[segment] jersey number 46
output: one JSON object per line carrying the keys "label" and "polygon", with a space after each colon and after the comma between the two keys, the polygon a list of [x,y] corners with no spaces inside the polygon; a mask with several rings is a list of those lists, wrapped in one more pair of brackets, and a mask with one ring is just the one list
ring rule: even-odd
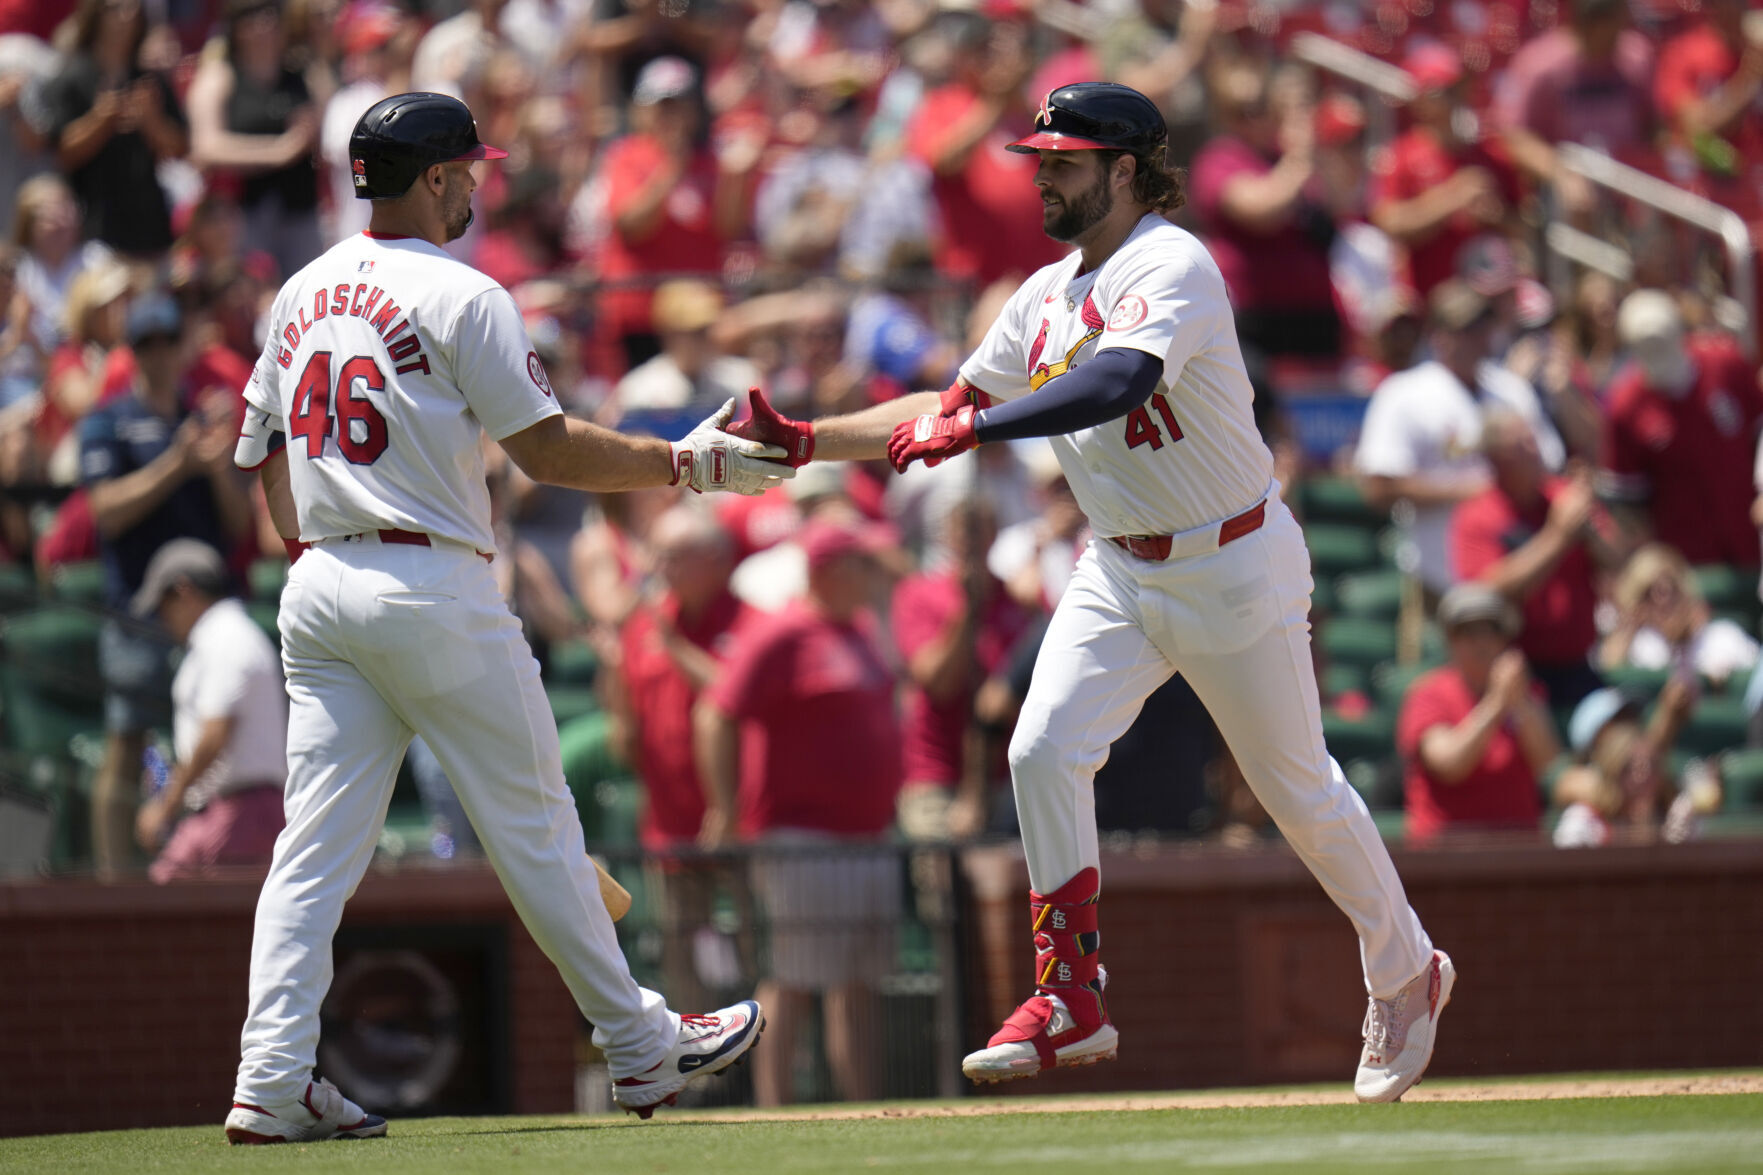
{"label": "jersey number 46", "polygon": [[[373,464],[389,444],[386,419],[368,399],[354,395],[357,379],[369,391],[384,391],[385,380],[376,362],[369,356],[356,355],[343,363],[337,375],[335,389],[336,448],[353,464]],[[324,454],[325,439],[333,433],[331,352],[319,350],[310,357],[297,385],[288,424],[290,438],[305,438],[307,459],[317,459]]]}

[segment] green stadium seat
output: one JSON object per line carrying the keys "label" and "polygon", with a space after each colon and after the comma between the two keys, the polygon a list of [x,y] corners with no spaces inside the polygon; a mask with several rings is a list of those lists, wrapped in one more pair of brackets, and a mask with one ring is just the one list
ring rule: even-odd
{"label": "green stadium seat", "polygon": [[1709,755],[1745,747],[1747,739],[1748,718],[1742,698],[1704,695],[1699,701],[1678,737],[1677,746],[1693,753]]}
{"label": "green stadium seat", "polygon": [[546,683],[558,685],[587,686],[592,685],[598,672],[599,660],[591,645],[584,641],[572,640],[553,644],[549,650],[545,671]]}
{"label": "green stadium seat", "polygon": [[1330,578],[1343,574],[1378,567],[1382,562],[1376,530],[1365,526],[1330,523],[1315,523],[1305,526],[1305,537],[1311,556],[1314,574],[1320,578]]}
{"label": "green stadium seat", "polygon": [[1314,623],[1338,613],[1338,602],[1333,580],[1325,577],[1313,577],[1313,588],[1311,598],[1311,618]]}
{"label": "green stadium seat", "polygon": [[577,806],[589,845],[629,847],[637,844],[637,826],[643,800],[642,790],[611,741],[611,717],[603,711],[585,714],[560,724],[559,737],[564,775]]}
{"label": "green stadium seat", "polygon": [[1735,612],[1754,617],[1758,609],[1758,574],[1754,571],[1744,571],[1728,565],[1716,564],[1703,564],[1691,568],[1695,583],[1714,612]]}
{"label": "green stadium seat", "polygon": [[1335,698],[1351,692],[1356,692],[1369,694],[1370,674],[1365,666],[1357,664],[1335,664],[1325,667],[1318,684],[1324,698]]}
{"label": "green stadium seat", "polygon": [[247,573],[248,598],[253,601],[277,603],[289,569],[289,563],[284,559],[259,558],[252,563]]}
{"label": "green stadium seat", "polygon": [[1394,661],[1386,661],[1375,666],[1371,672],[1371,679],[1374,697],[1379,706],[1395,712],[1399,710],[1409,688],[1418,677],[1436,667],[1433,663],[1405,664]]}
{"label": "green stadium seat", "polygon": [[1320,475],[1306,479],[1299,483],[1299,505],[1303,518],[1309,523],[1340,523],[1373,529],[1380,527],[1387,521],[1387,512],[1377,511],[1367,502],[1354,478]]}
{"label": "green stadium seat", "polygon": [[1722,811],[1705,817],[1702,824],[1702,835],[1708,839],[1755,839],[1763,836],[1763,811],[1727,812]]}
{"label": "green stadium seat", "polygon": [[601,708],[598,696],[592,688],[585,687],[547,684],[546,691],[556,722],[559,728],[575,719],[600,712]]}
{"label": "green stadium seat", "polygon": [[1724,786],[1723,810],[1727,812],[1753,812],[1763,815],[1763,749],[1748,748],[1726,752],[1719,757],[1719,766]]}
{"label": "green stadium seat", "polygon": [[104,607],[105,576],[102,562],[92,561],[63,564],[54,568],[50,576],[50,589],[52,597],[57,601],[97,608]]}
{"label": "green stadium seat", "polygon": [[1335,617],[1320,627],[1317,638],[1329,664],[1354,664],[1368,668],[1396,657],[1397,645],[1396,631],[1392,623],[1355,617]]}
{"label": "green stadium seat", "polygon": [[1343,575],[1336,580],[1335,587],[1339,615],[1389,621],[1396,617],[1401,608],[1405,578],[1401,572],[1392,568],[1385,568]]}
{"label": "green stadium seat", "polygon": [[1325,712],[1322,720],[1324,736],[1329,752],[1341,763],[1358,760],[1384,761],[1395,755],[1395,714],[1389,711],[1374,709],[1361,718],[1351,718]]}
{"label": "green stadium seat", "polygon": [[1649,698],[1656,696],[1669,678],[1670,671],[1666,669],[1652,669],[1623,665],[1599,670],[1607,684],[1624,689]]}
{"label": "green stadium seat", "polygon": [[260,599],[253,599],[245,603],[247,614],[279,648],[280,635],[278,626],[279,604],[273,601],[267,601]]}
{"label": "green stadium seat", "polygon": [[30,608],[38,603],[37,581],[31,567],[19,564],[2,564],[0,568],[0,613],[8,614]]}
{"label": "green stadium seat", "polygon": [[98,634],[102,622],[98,615],[81,608],[54,605],[5,617],[0,623],[0,700],[4,707],[8,745],[17,751],[66,756],[73,736],[102,729],[103,691],[97,663]]}

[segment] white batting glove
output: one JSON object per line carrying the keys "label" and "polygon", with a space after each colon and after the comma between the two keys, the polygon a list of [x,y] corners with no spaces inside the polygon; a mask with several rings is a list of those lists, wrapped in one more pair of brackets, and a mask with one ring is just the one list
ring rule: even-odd
{"label": "white batting glove", "polygon": [[731,397],[717,412],[700,423],[682,440],[671,444],[674,468],[674,485],[687,485],[696,492],[727,491],[747,495],[757,495],[795,476],[796,470],[779,462],[790,454],[782,447],[735,437],[721,431],[734,414],[735,402]]}

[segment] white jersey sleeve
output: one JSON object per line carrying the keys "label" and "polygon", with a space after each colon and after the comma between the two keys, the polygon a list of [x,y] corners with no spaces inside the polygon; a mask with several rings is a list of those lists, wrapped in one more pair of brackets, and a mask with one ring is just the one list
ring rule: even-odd
{"label": "white jersey sleeve", "polygon": [[1408,477],[1418,473],[1419,461],[1413,435],[1408,425],[1403,384],[1398,373],[1375,392],[1368,403],[1354,459],[1355,468],[1362,474],[1387,477]]}
{"label": "white jersey sleeve", "polygon": [[561,411],[514,301],[504,288],[494,286],[464,304],[443,342],[454,380],[466,402],[490,438],[499,441]]}
{"label": "white jersey sleeve", "polygon": [[1096,349],[1127,348],[1143,351],[1165,361],[1166,371],[1177,374],[1205,346],[1218,326],[1217,317],[1223,309],[1199,277],[1195,258],[1167,250],[1137,250],[1121,256],[1121,264],[1108,266],[1099,277],[1095,294],[1106,324]]}

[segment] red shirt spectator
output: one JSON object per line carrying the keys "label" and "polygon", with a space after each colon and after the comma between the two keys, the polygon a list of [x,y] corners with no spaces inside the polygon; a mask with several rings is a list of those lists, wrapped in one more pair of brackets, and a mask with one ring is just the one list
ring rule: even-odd
{"label": "red shirt spectator", "polygon": [[[1521,606],[1524,625],[1518,646],[1535,665],[1584,664],[1597,639],[1595,565],[1584,544],[1576,544],[1564,554],[1538,586],[1526,595]],[[1533,539],[1547,523],[1551,504],[1568,486],[1566,479],[1551,478],[1543,485],[1541,498],[1522,507],[1498,484],[1457,506],[1451,525],[1451,549],[1457,576],[1465,580],[1477,579],[1500,561]]]}
{"label": "red shirt spectator", "polygon": [[[1415,126],[1392,142],[1375,163],[1372,202],[1372,220],[1377,223],[1381,206],[1412,200],[1441,187],[1463,170],[1476,167],[1486,174],[1494,195],[1508,208],[1515,207],[1521,195],[1520,180],[1502,144],[1494,138],[1470,143],[1445,142],[1432,127]],[[1428,235],[1408,240],[1406,250],[1407,282],[1423,301],[1438,284],[1458,273],[1458,258],[1464,245],[1491,227],[1469,208],[1460,208]]]}
{"label": "red shirt spectator", "polygon": [[1449,785],[1420,763],[1419,748],[1422,737],[1434,727],[1456,725],[1469,718],[1480,701],[1458,669],[1447,664],[1416,679],[1402,705],[1397,728],[1397,748],[1405,763],[1406,836],[1415,841],[1430,840],[1448,828],[1536,828],[1541,811],[1538,777],[1526,759],[1513,725],[1504,722],[1492,733],[1483,756],[1468,776]]}
{"label": "red shirt spectator", "polygon": [[1546,143],[1580,142],[1617,154],[1647,145],[1655,123],[1651,89],[1653,50],[1641,33],[1622,27],[1627,18],[1625,6],[1605,1],[1597,13],[1575,18],[1581,26],[1558,28],[1525,45],[1513,58],[1496,105],[1497,119],[1502,125],[1526,129]]}
{"label": "red shirt spectator", "polygon": [[[955,684],[942,700],[936,700],[923,688],[915,686],[908,691],[904,719],[905,780],[912,783],[956,784],[962,776],[965,733],[972,714],[974,692],[982,681],[1007,665],[1010,653],[1031,621],[1030,614],[988,575],[988,595],[970,635],[972,653],[967,663],[974,672]],[[960,623],[967,606],[962,580],[952,574],[919,574],[900,582],[892,601],[893,635],[902,656],[910,663],[915,656]]]}
{"label": "red shirt spectator", "polygon": [[901,778],[900,729],[893,707],[894,679],[872,635],[860,622],[835,620],[808,600],[753,624],[733,643],[722,675],[704,696],[707,707],[742,726],[737,823],[742,836],[753,837],[778,829],[805,829],[850,836],[876,836],[890,826]]}
{"label": "red shirt spectator", "polygon": [[1333,296],[1326,250],[1293,221],[1268,232],[1259,232],[1232,219],[1220,208],[1226,186],[1239,175],[1264,176],[1273,170],[1277,161],[1237,137],[1226,135],[1212,139],[1194,159],[1191,175],[1194,205],[1205,226],[1207,244],[1229,287],[1234,307],[1239,311],[1297,308],[1310,309],[1331,307]]}
{"label": "red shirt spectator", "polygon": [[[1763,160],[1763,49],[1747,45],[1740,23],[1746,6],[1736,0],[1713,0],[1706,19],[1666,43],[1660,53],[1653,92],[1660,114],[1686,143],[1702,132],[1722,137],[1735,148],[1738,159],[1755,164]],[[1723,123],[1715,122],[1722,113],[1728,116]],[[1744,64],[1745,77],[1735,79]]]}
{"label": "red shirt spectator", "polygon": [[[1677,350],[1688,358],[1680,393],[1670,392],[1671,383],[1649,378],[1645,364],[1632,364],[1615,378],[1608,397],[1603,449],[1610,496],[1646,506],[1654,534],[1676,547],[1691,564],[1723,562],[1751,568],[1759,565],[1758,531],[1749,516],[1755,451],[1763,407],[1755,370],[1730,340],[1708,336],[1680,343]],[[1627,335],[1629,301],[1624,301],[1625,342],[1634,343]],[[1638,291],[1631,299],[1658,291]]]}
{"label": "red shirt spectator", "polygon": [[[907,138],[914,153],[934,171],[933,195],[943,221],[936,251],[937,268],[946,275],[966,279],[983,286],[1009,273],[1027,274],[1062,257],[1069,247],[1044,235],[1042,203],[1033,182],[1038,163],[1036,156],[1008,152],[1007,145],[1017,137],[1004,114],[1004,103],[958,82],[928,93],[914,116]],[[989,103],[995,103],[1000,115],[966,152],[958,151],[958,140]]]}
{"label": "red shirt spectator", "polygon": [[720,660],[759,614],[723,589],[696,618],[683,615],[678,597],[670,593],[652,605],[637,608],[621,632],[623,682],[629,708],[631,762],[646,791],[646,805],[640,828],[642,845],[652,851],[692,843],[699,833],[705,807],[704,793],[692,752],[692,711],[700,689],[667,646],[677,638]]}

